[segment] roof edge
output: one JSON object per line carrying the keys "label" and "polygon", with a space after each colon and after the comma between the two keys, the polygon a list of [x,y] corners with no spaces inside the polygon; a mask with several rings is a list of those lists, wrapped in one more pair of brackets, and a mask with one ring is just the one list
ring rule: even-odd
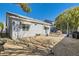
{"label": "roof edge", "polygon": [[51,25],[50,23],[47,23],[43,21],[41,21],[37,19],[32,18],[25,16],[23,16],[19,14],[10,12],[6,12],[7,15],[10,15],[23,18],[26,19],[31,20],[35,22],[44,24]]}

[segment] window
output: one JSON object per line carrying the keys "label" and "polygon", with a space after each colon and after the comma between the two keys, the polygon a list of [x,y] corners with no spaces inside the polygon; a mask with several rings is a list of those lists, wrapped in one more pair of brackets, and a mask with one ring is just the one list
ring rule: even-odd
{"label": "window", "polygon": [[34,24],[37,25],[37,23]]}
{"label": "window", "polygon": [[12,27],[13,25],[13,30],[15,30],[15,26],[16,28],[15,23],[13,20]]}
{"label": "window", "polygon": [[26,24],[22,24],[22,27],[23,31],[28,31],[30,27],[30,25]]}
{"label": "window", "polygon": [[20,30],[22,26],[21,25],[21,21],[18,26],[18,27]]}
{"label": "window", "polygon": [[15,24],[14,20],[12,24],[15,25]]}
{"label": "window", "polygon": [[50,29],[48,27],[44,27],[45,31],[46,30]]}
{"label": "window", "polygon": [[49,27],[44,27],[46,36],[48,36],[48,33]]}

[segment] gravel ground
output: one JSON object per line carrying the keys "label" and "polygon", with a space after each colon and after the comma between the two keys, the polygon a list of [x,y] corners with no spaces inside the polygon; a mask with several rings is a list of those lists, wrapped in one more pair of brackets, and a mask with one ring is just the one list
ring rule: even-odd
{"label": "gravel ground", "polygon": [[56,45],[54,46],[52,50],[54,51],[54,55],[57,56],[79,56],[79,39],[75,39],[67,37],[66,36],[63,40]]}

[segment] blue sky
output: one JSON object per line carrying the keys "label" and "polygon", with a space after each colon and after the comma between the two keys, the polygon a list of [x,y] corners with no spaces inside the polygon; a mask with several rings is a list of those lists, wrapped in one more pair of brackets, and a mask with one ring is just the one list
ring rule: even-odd
{"label": "blue sky", "polygon": [[49,19],[48,20],[54,21],[57,16],[65,10],[66,10],[66,9],[76,6],[74,7],[79,6],[79,4],[77,3],[35,3],[29,4],[29,6],[32,10],[33,11],[29,13],[25,13],[18,5],[11,3],[13,4],[9,3],[0,3],[0,22],[5,22],[6,18],[6,12],[11,12],[19,14],[33,18],[41,20]]}

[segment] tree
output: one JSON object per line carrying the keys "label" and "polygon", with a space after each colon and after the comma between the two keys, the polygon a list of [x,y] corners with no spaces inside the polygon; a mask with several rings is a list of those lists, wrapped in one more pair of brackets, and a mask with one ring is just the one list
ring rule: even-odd
{"label": "tree", "polygon": [[74,31],[76,31],[79,25],[79,7],[74,7],[76,8],[72,8],[65,11],[57,17],[56,18],[55,23],[57,28],[62,29],[62,31],[66,30],[64,31],[68,33]]}
{"label": "tree", "polygon": [[29,8],[27,3],[18,3],[19,6],[20,4],[20,6],[24,12],[31,12],[31,8]]}
{"label": "tree", "polygon": [[4,28],[4,25],[1,21],[0,24],[0,31],[1,29],[0,33],[1,31],[1,35],[2,37],[2,32]]}

